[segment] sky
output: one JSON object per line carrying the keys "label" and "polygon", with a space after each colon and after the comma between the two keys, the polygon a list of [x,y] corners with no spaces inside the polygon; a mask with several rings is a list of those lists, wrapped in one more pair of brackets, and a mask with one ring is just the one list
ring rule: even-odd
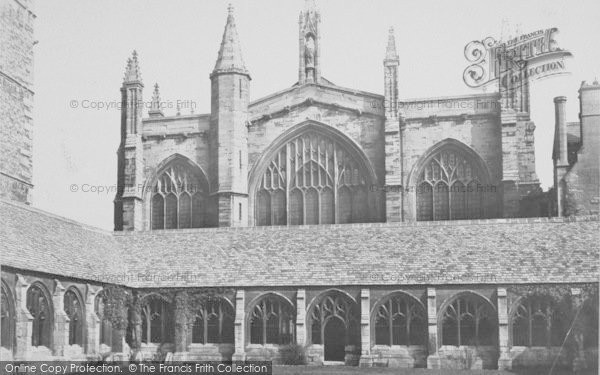
{"label": "sky", "polygon": [[[37,0],[36,5],[34,91],[34,206],[102,229],[113,230],[113,203],[117,174],[117,149],[119,144],[120,112],[115,106],[120,100],[120,90],[127,58],[137,49],[144,85],[144,100],[150,100],[154,83],[159,83],[162,99],[171,105],[165,115],[174,115],[177,101],[184,103],[181,113],[208,113],[210,109],[210,73],[214,66],[226,19],[228,2],[233,5],[245,63],[251,75],[251,101],[288,87],[296,82],[298,65],[298,16],[305,0],[200,0],[138,0]],[[322,75],[336,85],[383,94],[383,61],[389,28],[394,26],[400,63],[399,72],[399,99],[474,94],[482,90],[467,87],[461,77],[468,64],[463,54],[465,44],[491,36],[497,40],[555,26],[559,28],[558,45],[575,56],[567,61],[568,75],[533,82],[531,86],[531,118],[535,122],[536,166],[541,185],[546,189],[552,184],[552,151],[555,96],[567,96],[567,121],[578,121],[578,90],[583,80],[591,81],[600,76],[599,22],[600,4],[597,0],[472,1],[342,0],[316,0],[322,19],[321,35]]]}

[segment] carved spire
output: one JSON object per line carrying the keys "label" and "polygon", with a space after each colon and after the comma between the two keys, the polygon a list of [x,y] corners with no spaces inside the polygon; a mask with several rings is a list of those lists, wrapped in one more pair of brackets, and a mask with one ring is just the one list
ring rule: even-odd
{"label": "carved spire", "polygon": [[151,103],[151,107],[148,113],[150,117],[164,117],[164,115],[162,111],[161,102],[158,83],[155,83]]}
{"label": "carved spire", "polygon": [[399,56],[398,56],[396,48],[396,44],[394,32],[394,28],[390,27],[389,31],[388,40],[386,51],[386,55],[385,60],[388,61],[395,61],[399,60]]}
{"label": "carved spire", "polygon": [[224,31],[222,41],[213,73],[232,72],[237,72],[247,74],[241,51],[241,48],[238,35],[236,28],[233,10],[233,6],[230,4],[228,8],[228,13],[227,22]]}
{"label": "carved spire", "polygon": [[138,56],[136,51],[134,50],[132,54],[132,57],[127,60],[127,66],[125,72],[124,83],[142,82],[141,73],[138,62]]}

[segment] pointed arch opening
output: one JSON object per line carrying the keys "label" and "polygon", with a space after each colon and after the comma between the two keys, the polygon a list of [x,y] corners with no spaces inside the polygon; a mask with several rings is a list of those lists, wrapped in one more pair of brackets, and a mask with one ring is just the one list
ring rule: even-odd
{"label": "pointed arch opening", "polygon": [[479,219],[494,216],[493,207],[497,191],[495,186],[491,185],[489,172],[484,161],[476,152],[466,145],[456,140],[446,139],[431,148],[414,168],[411,177],[410,186],[415,186],[416,196],[416,221]]}
{"label": "pointed arch opening", "polygon": [[43,346],[50,349],[52,348],[53,326],[53,322],[54,312],[51,298],[45,287],[41,284],[36,282],[30,286],[27,292],[26,306],[33,319],[32,326],[31,345],[35,347],[39,346]]}
{"label": "pointed arch opening", "polygon": [[249,336],[249,340],[251,344],[266,345],[270,344],[281,345],[288,344],[294,342],[295,336],[295,318],[296,314],[295,307],[284,297],[275,293],[268,293],[256,299],[251,305],[248,316]]}
{"label": "pointed arch opening", "polygon": [[337,130],[325,125],[310,121],[297,126],[278,138],[257,162],[252,170],[250,182],[251,200],[254,206],[254,222],[258,225],[306,225],[371,222],[377,218],[377,206],[376,197],[370,192],[370,186],[376,183],[375,173],[363,152],[354,142]]}
{"label": "pointed arch opening", "polygon": [[1,283],[0,316],[0,320],[1,324],[0,328],[1,340],[1,347],[12,353],[15,346],[15,329],[16,324],[15,307],[13,295],[3,280]]}
{"label": "pointed arch opening", "polygon": [[497,342],[498,332],[498,325],[497,314],[493,305],[489,300],[474,292],[463,292],[451,298],[440,308],[441,338],[442,345],[455,346],[459,347],[464,346],[492,346]]}
{"label": "pointed arch opening", "polygon": [[427,344],[427,314],[424,305],[414,297],[404,292],[399,291],[390,294],[384,297],[375,305],[372,315],[372,329],[375,345],[393,346],[398,345],[408,346],[413,345],[421,345],[423,346]]}
{"label": "pointed arch opening", "polygon": [[156,174],[148,186],[150,191],[146,198],[148,202],[147,206],[150,212],[150,230],[170,229],[199,228],[208,226],[207,208],[208,204],[208,181],[204,172],[197,165],[187,158],[176,153],[162,162]]}
{"label": "pointed arch opening", "polygon": [[85,334],[84,332],[85,322],[85,314],[83,302],[79,292],[71,286],[64,294],[64,310],[69,320],[69,325],[68,330],[69,334],[68,343],[70,345],[78,345],[83,347]]}
{"label": "pointed arch opening", "polygon": [[333,289],[322,293],[311,302],[307,311],[307,328],[310,333],[309,342],[314,345],[323,345],[324,349],[325,357],[331,356],[331,360],[342,360],[345,354],[346,346],[360,346],[360,307],[353,298],[346,293],[338,290]]}

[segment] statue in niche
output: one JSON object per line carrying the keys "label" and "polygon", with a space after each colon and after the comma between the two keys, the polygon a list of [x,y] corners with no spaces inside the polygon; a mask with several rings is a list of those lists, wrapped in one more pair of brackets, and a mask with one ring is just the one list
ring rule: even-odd
{"label": "statue in niche", "polygon": [[305,47],[305,67],[308,68],[314,68],[315,43],[313,35],[309,35],[306,40]]}

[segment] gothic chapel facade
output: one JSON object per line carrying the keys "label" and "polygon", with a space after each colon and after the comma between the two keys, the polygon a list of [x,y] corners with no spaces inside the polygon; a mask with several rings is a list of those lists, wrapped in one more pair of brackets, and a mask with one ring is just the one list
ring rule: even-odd
{"label": "gothic chapel facade", "polygon": [[[399,98],[399,58],[391,29],[383,61],[383,95],[338,86],[324,78],[321,15],[313,1],[307,0],[299,19],[298,81],[293,87],[250,101],[251,74],[244,62],[231,6],[215,66],[211,74],[211,113],[165,116],[160,107],[160,92],[155,84],[147,117],[142,113],[144,90],[137,53],[128,61],[122,87],[121,141],[118,151],[118,190],[114,203],[115,232],[104,231],[27,206],[26,199],[0,200],[0,249],[2,253],[1,359],[8,360],[133,359],[137,360],[164,359],[169,352],[174,360],[270,360],[281,364],[287,344],[302,345],[308,364],[334,363],[367,366],[449,368],[499,368],[556,366],[598,368],[598,216],[542,218],[523,204],[539,188],[534,159],[534,124],[530,121],[528,85],[497,93],[405,100]],[[598,109],[600,84],[580,92],[586,109]],[[23,1],[6,2],[6,14],[19,14]],[[186,301],[208,290],[211,297],[193,305]],[[596,111],[585,119],[585,129],[597,125]],[[11,104],[27,106],[29,102],[11,96]],[[116,305],[127,318],[113,319]]]}
{"label": "gothic chapel facade", "polygon": [[232,9],[229,14],[216,64],[211,75],[211,114],[163,116],[158,85],[154,87],[151,110],[144,119],[141,105],[143,86],[136,53],[128,62],[121,92],[123,104],[117,185],[122,188],[115,199],[115,229],[124,231],[234,226],[256,226],[476,219],[520,216],[520,202],[539,186],[535,170],[533,131],[526,102],[500,110],[501,94],[482,94],[459,97],[403,101],[398,96],[399,59],[393,33],[391,29],[384,61],[384,95],[336,86],[321,74],[321,14],[310,1],[299,19],[299,59],[298,82],[290,88],[250,102],[250,71],[245,67]]}

